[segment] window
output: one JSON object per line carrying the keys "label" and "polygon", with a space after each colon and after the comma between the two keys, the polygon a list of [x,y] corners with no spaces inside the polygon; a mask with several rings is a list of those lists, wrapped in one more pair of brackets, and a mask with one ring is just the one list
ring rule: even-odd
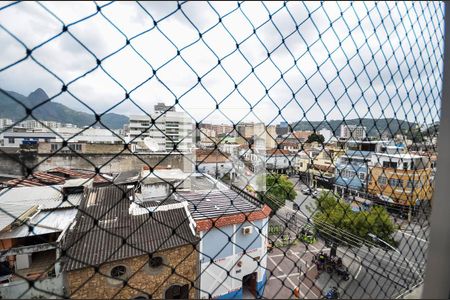
{"label": "window", "polygon": [[155,257],[151,257],[149,261],[149,264],[151,268],[157,268],[161,266],[162,266],[163,262],[163,258],[159,256]]}
{"label": "window", "polygon": [[71,149],[77,151],[81,151],[82,147],[82,145],[80,144],[73,144],[68,147]]}
{"label": "window", "polygon": [[392,188],[403,187],[403,180],[398,179],[394,178],[393,179],[389,179],[389,184]]}
{"label": "window", "polygon": [[379,185],[384,186],[387,184],[387,178],[384,176],[380,176],[377,181]]}
{"label": "window", "polygon": [[180,285],[173,285],[165,291],[165,299],[188,299],[189,293],[189,285],[187,284],[182,286]]}
{"label": "window", "polygon": [[397,167],[397,162],[385,161],[383,161],[383,168],[392,168],[396,169]]}
{"label": "window", "polygon": [[51,144],[51,152],[56,152],[58,149],[58,144]]}
{"label": "window", "polygon": [[345,178],[353,179],[355,176],[356,175],[355,172],[348,170],[345,169],[341,171],[341,175],[344,179]]}
{"label": "window", "polygon": [[111,277],[115,279],[119,279],[123,278],[126,273],[126,267],[122,265],[118,265],[120,266],[116,266],[111,269]]}
{"label": "window", "polygon": [[365,180],[365,173],[359,173],[359,179],[361,180]]}
{"label": "window", "polygon": [[403,168],[404,170],[408,170],[408,163],[406,162],[403,163]]}
{"label": "window", "polygon": [[13,144],[15,143],[15,139],[13,138],[8,138],[8,143]]}
{"label": "window", "polygon": [[157,275],[167,270],[169,267],[168,268],[169,263],[166,258],[166,257],[159,255],[154,254],[149,256],[149,258],[148,262],[143,268],[143,269],[147,274],[152,275]]}

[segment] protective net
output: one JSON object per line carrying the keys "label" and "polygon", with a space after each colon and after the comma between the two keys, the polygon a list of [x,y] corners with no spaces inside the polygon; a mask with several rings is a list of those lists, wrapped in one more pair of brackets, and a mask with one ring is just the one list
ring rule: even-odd
{"label": "protective net", "polygon": [[199,298],[401,298],[424,281],[437,154],[443,62],[444,4],[439,2],[219,2],[1,2],[0,7],[0,38],[3,52],[0,58],[0,298],[91,298],[176,299]]}

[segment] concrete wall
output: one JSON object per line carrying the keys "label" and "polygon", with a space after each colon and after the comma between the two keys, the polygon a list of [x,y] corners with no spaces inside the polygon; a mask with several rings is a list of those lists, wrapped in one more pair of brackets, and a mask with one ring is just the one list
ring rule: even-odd
{"label": "concrete wall", "polygon": [[132,154],[128,152],[116,156],[116,154],[85,154],[81,156],[74,154],[55,154],[51,155],[26,153],[24,154],[10,154],[0,153],[0,174],[21,175],[27,175],[26,168],[34,168],[34,171],[44,171],[52,168],[59,167],[73,168],[91,170],[95,170],[95,167],[100,167],[102,172],[117,172],[135,170],[140,169],[147,164],[153,167],[158,166],[166,167],[169,165],[173,168],[178,168],[190,172],[192,169],[192,154],[173,154],[169,155],[164,153],[158,154]]}
{"label": "concrete wall", "polygon": [[64,296],[62,275],[53,278],[49,278],[41,280],[34,281],[34,288],[25,280],[20,280],[5,284],[0,286],[0,299],[15,299],[19,298],[26,299],[39,298],[43,299],[54,298],[61,298]]}
{"label": "concrete wall", "polygon": [[[261,296],[266,279],[267,251],[266,245],[267,241],[268,219],[266,219],[226,226],[209,230],[201,233],[200,255],[201,271],[201,285],[200,298],[205,299],[210,297],[242,299],[242,278],[246,275],[257,272],[257,288],[258,292]],[[242,226],[253,226],[253,232],[249,235],[242,234]],[[236,265],[241,260],[241,266]],[[230,242],[227,237],[231,237],[232,241]],[[226,274],[228,270],[230,275]],[[247,252],[244,254],[243,249]]]}
{"label": "concrete wall", "polygon": [[[130,299],[144,294],[151,295],[153,299],[163,299],[166,289],[175,284],[180,285],[189,284],[190,288],[189,299],[197,298],[194,285],[197,278],[198,253],[192,245],[184,246],[163,251],[153,254],[163,257],[164,264],[158,272],[149,268],[148,263],[149,259],[147,255],[126,259],[104,264],[100,268],[96,274],[93,268],[86,268],[72,271],[67,274],[68,294],[69,298],[82,299],[99,299],[110,298],[123,299]],[[110,274],[112,268],[118,265],[124,265],[127,269],[127,273],[125,278],[127,281],[127,285],[123,286],[121,281],[115,280],[102,274]],[[174,273],[171,272],[173,267]]]}

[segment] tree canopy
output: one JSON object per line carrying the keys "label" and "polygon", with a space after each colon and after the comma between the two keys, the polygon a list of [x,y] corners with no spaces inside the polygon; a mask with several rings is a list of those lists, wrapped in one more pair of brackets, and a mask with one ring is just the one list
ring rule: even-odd
{"label": "tree canopy", "polygon": [[323,142],[324,144],[325,139],[323,135],[315,133],[312,133],[312,134],[308,136],[308,138],[306,142],[308,143],[317,142],[322,144]]}
{"label": "tree canopy", "polygon": [[276,206],[281,207],[285,205],[286,199],[291,201],[296,198],[297,194],[294,188],[294,184],[289,180],[288,176],[279,174],[267,174],[258,178],[258,185],[262,186],[265,180],[265,184],[266,190],[261,195],[266,201],[275,202]]}
{"label": "tree canopy", "polygon": [[393,236],[395,229],[395,225],[386,209],[380,206],[374,206],[367,210],[356,212],[351,209],[351,205],[330,192],[323,192],[317,199],[317,210],[313,217],[313,221],[323,238],[332,245],[332,249],[336,250],[337,246],[344,244],[351,246],[361,246],[365,240],[372,241],[370,234],[372,234],[394,246],[395,242]]}

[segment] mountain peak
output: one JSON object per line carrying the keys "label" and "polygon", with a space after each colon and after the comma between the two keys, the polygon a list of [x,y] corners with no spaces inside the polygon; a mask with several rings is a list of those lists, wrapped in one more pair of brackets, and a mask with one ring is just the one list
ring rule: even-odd
{"label": "mountain peak", "polygon": [[39,88],[33,92],[29,94],[28,98],[33,104],[38,103],[40,103],[48,99],[49,98],[45,91],[43,89]]}

